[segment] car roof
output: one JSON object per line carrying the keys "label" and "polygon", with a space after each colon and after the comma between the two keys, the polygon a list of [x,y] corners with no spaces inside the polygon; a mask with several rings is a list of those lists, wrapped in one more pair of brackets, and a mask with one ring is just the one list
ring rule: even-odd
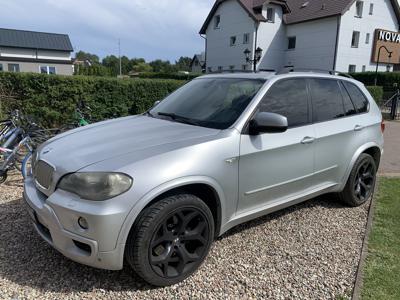
{"label": "car roof", "polygon": [[269,72],[260,71],[255,73],[253,72],[245,72],[219,73],[209,74],[198,77],[199,79],[210,78],[225,78],[256,79],[269,80],[274,78],[283,77],[287,78],[290,77],[308,77],[327,78],[345,80],[356,82],[356,80],[350,78],[343,75],[330,74],[329,72],[304,71],[300,72],[298,71],[278,73],[270,71]]}

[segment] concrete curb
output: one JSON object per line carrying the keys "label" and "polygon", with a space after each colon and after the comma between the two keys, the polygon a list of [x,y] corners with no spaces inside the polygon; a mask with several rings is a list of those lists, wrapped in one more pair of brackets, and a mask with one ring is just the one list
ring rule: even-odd
{"label": "concrete curb", "polygon": [[361,299],[361,294],[363,282],[364,269],[366,260],[368,253],[368,245],[369,237],[372,227],[374,215],[376,204],[376,199],[379,193],[379,185],[380,181],[379,177],[383,177],[380,174],[377,178],[376,186],[373,198],[372,197],[368,213],[368,217],[366,226],[366,230],[364,238],[358,266],[356,276],[354,287],[353,289],[352,300],[357,300]]}

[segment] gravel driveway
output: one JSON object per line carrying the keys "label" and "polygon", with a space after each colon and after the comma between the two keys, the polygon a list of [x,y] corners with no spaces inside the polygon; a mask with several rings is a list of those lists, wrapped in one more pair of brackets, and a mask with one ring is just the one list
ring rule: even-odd
{"label": "gravel driveway", "polygon": [[325,196],[262,218],[235,228],[216,241],[207,260],[198,273],[191,278],[176,286],[165,288],[152,288],[136,277],[128,268],[119,272],[98,270],[83,266],[68,260],[54,250],[39,238],[30,225],[28,215],[24,210],[21,198],[22,190],[22,183],[19,177],[14,176],[4,185],[0,187],[0,299],[200,299],[249,299],[253,298],[288,299],[335,299],[351,292],[359,259],[367,216],[367,205],[355,209],[343,207],[330,196]]}

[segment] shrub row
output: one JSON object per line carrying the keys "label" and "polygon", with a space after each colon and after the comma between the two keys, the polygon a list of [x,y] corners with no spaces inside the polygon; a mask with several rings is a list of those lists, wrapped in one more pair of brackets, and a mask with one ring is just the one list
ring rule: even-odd
{"label": "shrub row", "polygon": [[185,80],[191,80],[199,76],[201,76],[201,74],[196,74],[190,73],[192,74],[174,73],[168,73],[148,72],[144,72],[139,74],[139,78],[161,79],[166,79]]}
{"label": "shrub row", "polygon": [[74,117],[74,112],[79,102],[83,102],[92,109],[92,119],[95,121],[132,114],[140,114],[152,106],[154,102],[163,98],[185,83],[185,81],[156,79],[149,79],[121,80],[114,78],[75,76],[51,76],[39,74],[19,73],[0,72],[0,113],[14,109],[21,109],[25,114],[32,115],[45,126],[54,127],[71,122]]}
{"label": "shrub row", "polygon": [[[400,72],[379,72],[378,74],[377,81],[377,85],[379,86],[383,86],[384,90],[393,90],[396,83],[399,87],[400,85]],[[350,75],[356,79],[362,82],[367,86],[371,86],[375,84],[375,79],[376,75],[375,72],[363,72],[361,73],[351,73]]]}

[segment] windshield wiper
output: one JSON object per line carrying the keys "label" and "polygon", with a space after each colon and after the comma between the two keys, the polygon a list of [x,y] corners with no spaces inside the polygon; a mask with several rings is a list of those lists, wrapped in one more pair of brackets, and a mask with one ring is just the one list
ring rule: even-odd
{"label": "windshield wiper", "polygon": [[180,116],[174,113],[160,112],[158,112],[159,117],[160,116],[164,116],[169,117],[173,120],[178,122],[187,124],[192,125],[199,126],[199,123],[192,119],[182,116]]}
{"label": "windshield wiper", "polygon": [[150,110],[146,112],[145,113],[145,114],[151,117],[155,117],[154,116],[150,111]]}

